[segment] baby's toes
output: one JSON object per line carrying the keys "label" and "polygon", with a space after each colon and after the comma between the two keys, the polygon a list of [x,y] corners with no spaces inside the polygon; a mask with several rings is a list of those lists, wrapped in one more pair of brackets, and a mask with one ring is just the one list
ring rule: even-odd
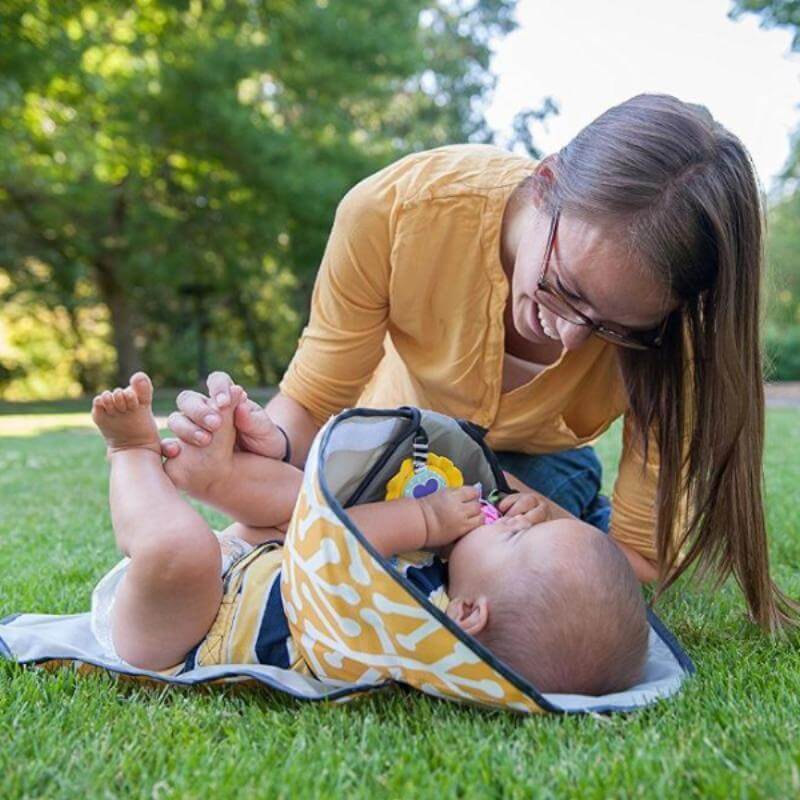
{"label": "baby's toes", "polygon": [[123,390],[121,388],[117,388],[112,392],[113,403],[116,410],[123,413],[127,410],[127,406]]}
{"label": "baby's toes", "polygon": [[130,386],[136,395],[140,405],[147,405],[152,402],[153,392],[152,382],[147,374],[143,372],[138,372],[130,377]]}
{"label": "baby's toes", "polygon": [[116,410],[114,404],[113,397],[110,391],[104,391],[99,398],[101,404],[106,413],[113,416],[116,415]]}
{"label": "baby's toes", "polygon": [[126,403],[126,407],[127,411],[134,411],[139,405],[137,397],[135,391],[130,387],[128,387],[123,390],[123,395]]}

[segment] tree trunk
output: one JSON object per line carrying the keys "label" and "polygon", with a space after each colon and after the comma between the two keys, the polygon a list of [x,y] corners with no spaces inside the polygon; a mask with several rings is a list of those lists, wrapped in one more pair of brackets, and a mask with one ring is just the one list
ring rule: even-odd
{"label": "tree trunk", "polygon": [[131,375],[142,368],[140,356],[134,342],[135,330],[132,311],[128,298],[111,265],[108,261],[95,262],[100,295],[110,311],[113,343],[117,356],[116,381],[118,385],[126,385]]}
{"label": "tree trunk", "polygon": [[142,368],[140,357],[134,341],[135,330],[133,312],[126,293],[126,289],[119,277],[118,265],[119,253],[123,239],[127,208],[127,199],[125,193],[126,177],[113,188],[113,198],[110,212],[109,231],[113,249],[99,252],[95,257],[94,266],[97,272],[99,289],[102,297],[110,312],[112,329],[112,337],[117,356],[116,382],[120,385],[125,385],[132,374]]}

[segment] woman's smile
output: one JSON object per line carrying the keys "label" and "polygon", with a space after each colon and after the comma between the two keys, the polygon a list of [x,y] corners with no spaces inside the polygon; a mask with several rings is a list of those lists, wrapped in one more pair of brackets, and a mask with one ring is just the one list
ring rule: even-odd
{"label": "woman's smile", "polygon": [[529,340],[544,343],[554,341],[560,341],[559,335],[543,317],[543,308],[534,300],[526,295],[525,299],[529,307],[526,316],[527,326],[530,330],[531,335],[524,336]]}
{"label": "woman's smile", "polygon": [[534,301],[534,307],[536,308],[537,316],[540,326],[545,335],[553,340],[560,341],[560,338],[557,332],[551,328],[545,320],[542,313],[542,306]]}

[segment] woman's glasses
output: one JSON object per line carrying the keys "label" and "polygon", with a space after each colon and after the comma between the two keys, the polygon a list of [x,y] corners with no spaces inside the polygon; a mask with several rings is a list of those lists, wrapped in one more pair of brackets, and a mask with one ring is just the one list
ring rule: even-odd
{"label": "woman's glasses", "polygon": [[668,316],[657,328],[641,331],[633,331],[609,322],[596,322],[576,308],[559,288],[548,282],[547,274],[561,209],[556,209],[551,220],[542,266],[534,294],[536,301],[557,316],[572,324],[590,327],[595,335],[616,345],[639,350],[655,349],[661,345],[668,322]]}

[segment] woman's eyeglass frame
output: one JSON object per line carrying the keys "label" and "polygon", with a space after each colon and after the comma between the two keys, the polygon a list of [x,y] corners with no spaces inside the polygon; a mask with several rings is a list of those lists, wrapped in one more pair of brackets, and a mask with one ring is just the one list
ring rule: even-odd
{"label": "woman's eyeglass frame", "polygon": [[561,210],[557,207],[551,218],[546,247],[543,255],[542,264],[534,295],[535,300],[557,316],[572,324],[590,327],[593,334],[616,345],[639,350],[657,349],[662,343],[669,319],[668,315],[659,326],[650,330],[622,332],[613,330],[605,324],[596,322],[575,307],[562,291],[547,281],[546,276],[550,261]]}

